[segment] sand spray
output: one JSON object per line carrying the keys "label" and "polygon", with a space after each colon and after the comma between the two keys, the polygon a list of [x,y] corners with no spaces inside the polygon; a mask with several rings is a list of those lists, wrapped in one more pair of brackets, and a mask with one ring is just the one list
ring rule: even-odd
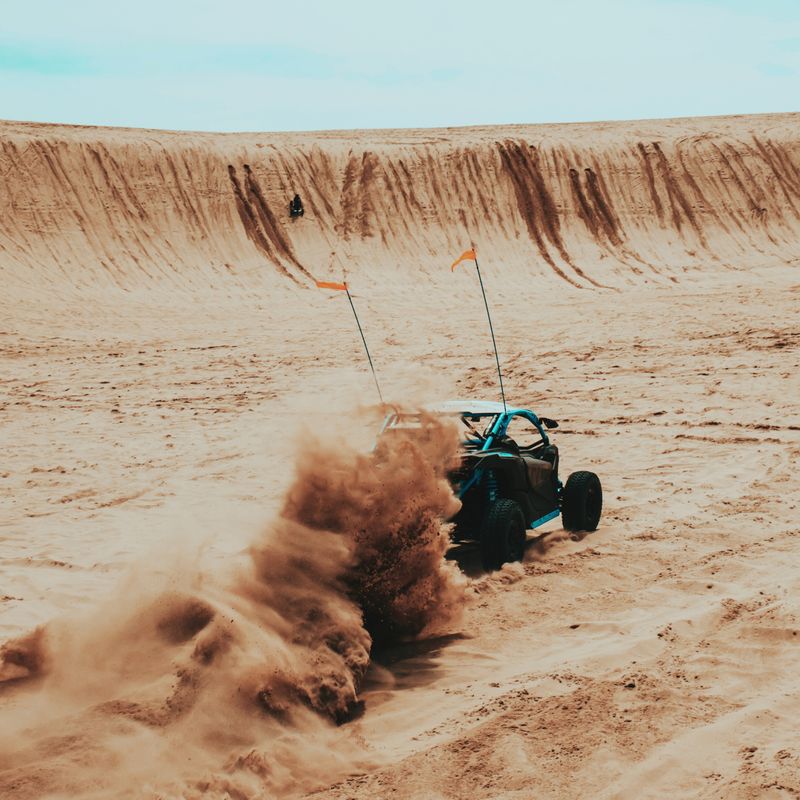
{"label": "sand spray", "polygon": [[367,765],[371,758],[343,724],[361,710],[359,692],[374,644],[440,633],[457,625],[467,585],[456,566],[443,558],[449,542],[444,520],[459,508],[445,477],[459,446],[456,428],[431,420],[421,431],[397,432],[367,453],[304,435],[282,510],[250,547],[247,561],[224,576],[180,568],[148,581],[146,564],[137,566],[111,597],[88,611],[64,617],[0,647],[0,689],[5,696],[0,707],[0,795],[17,797],[263,797],[264,793],[288,795],[310,790]]}

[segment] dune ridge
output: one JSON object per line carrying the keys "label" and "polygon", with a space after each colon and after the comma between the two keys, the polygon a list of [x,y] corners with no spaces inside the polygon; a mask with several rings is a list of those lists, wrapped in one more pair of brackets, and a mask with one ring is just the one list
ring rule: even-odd
{"label": "dune ridge", "polygon": [[[321,270],[343,268],[367,282],[437,272],[441,255],[456,251],[472,238],[496,261],[517,266],[514,280],[538,277],[583,288],[677,281],[689,274],[797,261],[800,224],[800,114],[769,115],[620,123],[522,126],[429,130],[328,132],[305,134],[210,134],[75,127],[7,122],[0,126],[0,171],[5,189],[0,198],[0,271],[8,288],[115,286],[127,290],[166,285],[191,291],[214,287],[241,292],[281,286],[307,287]],[[296,191],[305,199],[306,215],[297,221],[288,219],[288,201]]]}

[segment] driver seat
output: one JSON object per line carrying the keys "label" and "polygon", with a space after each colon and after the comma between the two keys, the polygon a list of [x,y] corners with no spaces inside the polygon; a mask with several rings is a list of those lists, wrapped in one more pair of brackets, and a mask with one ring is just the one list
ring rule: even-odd
{"label": "driver seat", "polygon": [[527,456],[523,456],[522,459],[526,467],[529,484],[534,489],[550,482],[552,477],[553,464],[548,461]]}

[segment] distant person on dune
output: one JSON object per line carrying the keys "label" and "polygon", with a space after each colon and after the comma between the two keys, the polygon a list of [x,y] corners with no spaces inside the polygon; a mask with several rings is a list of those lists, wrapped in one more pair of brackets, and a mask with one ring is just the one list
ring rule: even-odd
{"label": "distant person on dune", "polygon": [[298,193],[294,197],[290,203],[290,215],[292,218],[304,216],[304,209],[302,201]]}

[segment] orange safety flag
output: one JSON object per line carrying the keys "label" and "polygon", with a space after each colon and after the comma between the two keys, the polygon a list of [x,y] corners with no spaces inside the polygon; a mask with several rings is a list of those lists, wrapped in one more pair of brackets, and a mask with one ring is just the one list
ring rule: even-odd
{"label": "orange safety flag", "polygon": [[455,260],[451,266],[451,271],[454,271],[457,265],[463,261],[468,260],[476,260],[476,253],[474,248],[464,252]]}
{"label": "orange safety flag", "polygon": [[347,291],[347,283],[342,283],[321,281],[317,280],[315,285],[319,288],[336,290],[343,291]]}

